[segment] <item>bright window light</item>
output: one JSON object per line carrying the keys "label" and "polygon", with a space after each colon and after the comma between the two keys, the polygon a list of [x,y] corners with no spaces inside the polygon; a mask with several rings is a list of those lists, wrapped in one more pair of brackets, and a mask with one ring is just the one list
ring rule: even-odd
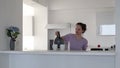
{"label": "bright window light", "polygon": [[116,31],[115,27],[116,29],[115,24],[111,25],[101,25],[100,28],[100,35],[116,35]]}
{"label": "bright window light", "polygon": [[32,7],[26,4],[23,4],[23,16],[34,16],[34,7]]}
{"label": "bright window light", "polygon": [[24,36],[23,39],[23,50],[25,51],[34,50],[34,37],[32,36]]}
{"label": "bright window light", "polygon": [[34,50],[34,36],[32,34],[33,30],[32,32],[33,26],[32,28],[33,22],[33,18],[32,18],[34,15],[34,7],[32,7],[26,4],[23,4],[23,50],[25,51]]}

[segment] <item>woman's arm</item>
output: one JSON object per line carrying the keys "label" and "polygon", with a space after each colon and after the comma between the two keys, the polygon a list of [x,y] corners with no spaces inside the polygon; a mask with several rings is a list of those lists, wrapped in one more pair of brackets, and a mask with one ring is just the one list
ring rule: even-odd
{"label": "woman's arm", "polygon": [[71,34],[66,34],[68,35],[65,35],[61,37],[64,41],[68,42],[70,40]]}

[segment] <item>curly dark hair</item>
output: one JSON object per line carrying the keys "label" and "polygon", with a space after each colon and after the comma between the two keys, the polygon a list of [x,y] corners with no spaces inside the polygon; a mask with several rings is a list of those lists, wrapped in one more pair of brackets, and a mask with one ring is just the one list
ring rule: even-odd
{"label": "curly dark hair", "polygon": [[87,29],[86,26],[87,28],[86,24],[79,22],[75,25],[78,25],[82,27],[82,28],[84,34]]}

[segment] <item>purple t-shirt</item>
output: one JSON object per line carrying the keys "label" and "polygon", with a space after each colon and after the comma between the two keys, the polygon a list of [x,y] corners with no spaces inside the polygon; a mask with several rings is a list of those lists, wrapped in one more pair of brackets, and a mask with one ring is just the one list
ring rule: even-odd
{"label": "purple t-shirt", "polygon": [[86,49],[88,45],[87,46],[88,42],[85,38],[82,37],[82,39],[77,39],[75,36],[75,34],[68,34],[64,36],[63,36],[65,43],[71,42],[70,43],[70,50],[86,50]]}

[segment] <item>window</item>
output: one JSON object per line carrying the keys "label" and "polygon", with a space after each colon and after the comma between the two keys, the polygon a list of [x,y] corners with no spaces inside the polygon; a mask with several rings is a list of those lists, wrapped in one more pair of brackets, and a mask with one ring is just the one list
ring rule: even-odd
{"label": "window", "polygon": [[100,35],[116,35],[116,31],[115,26],[116,28],[115,24],[110,24],[112,25],[100,25]]}

